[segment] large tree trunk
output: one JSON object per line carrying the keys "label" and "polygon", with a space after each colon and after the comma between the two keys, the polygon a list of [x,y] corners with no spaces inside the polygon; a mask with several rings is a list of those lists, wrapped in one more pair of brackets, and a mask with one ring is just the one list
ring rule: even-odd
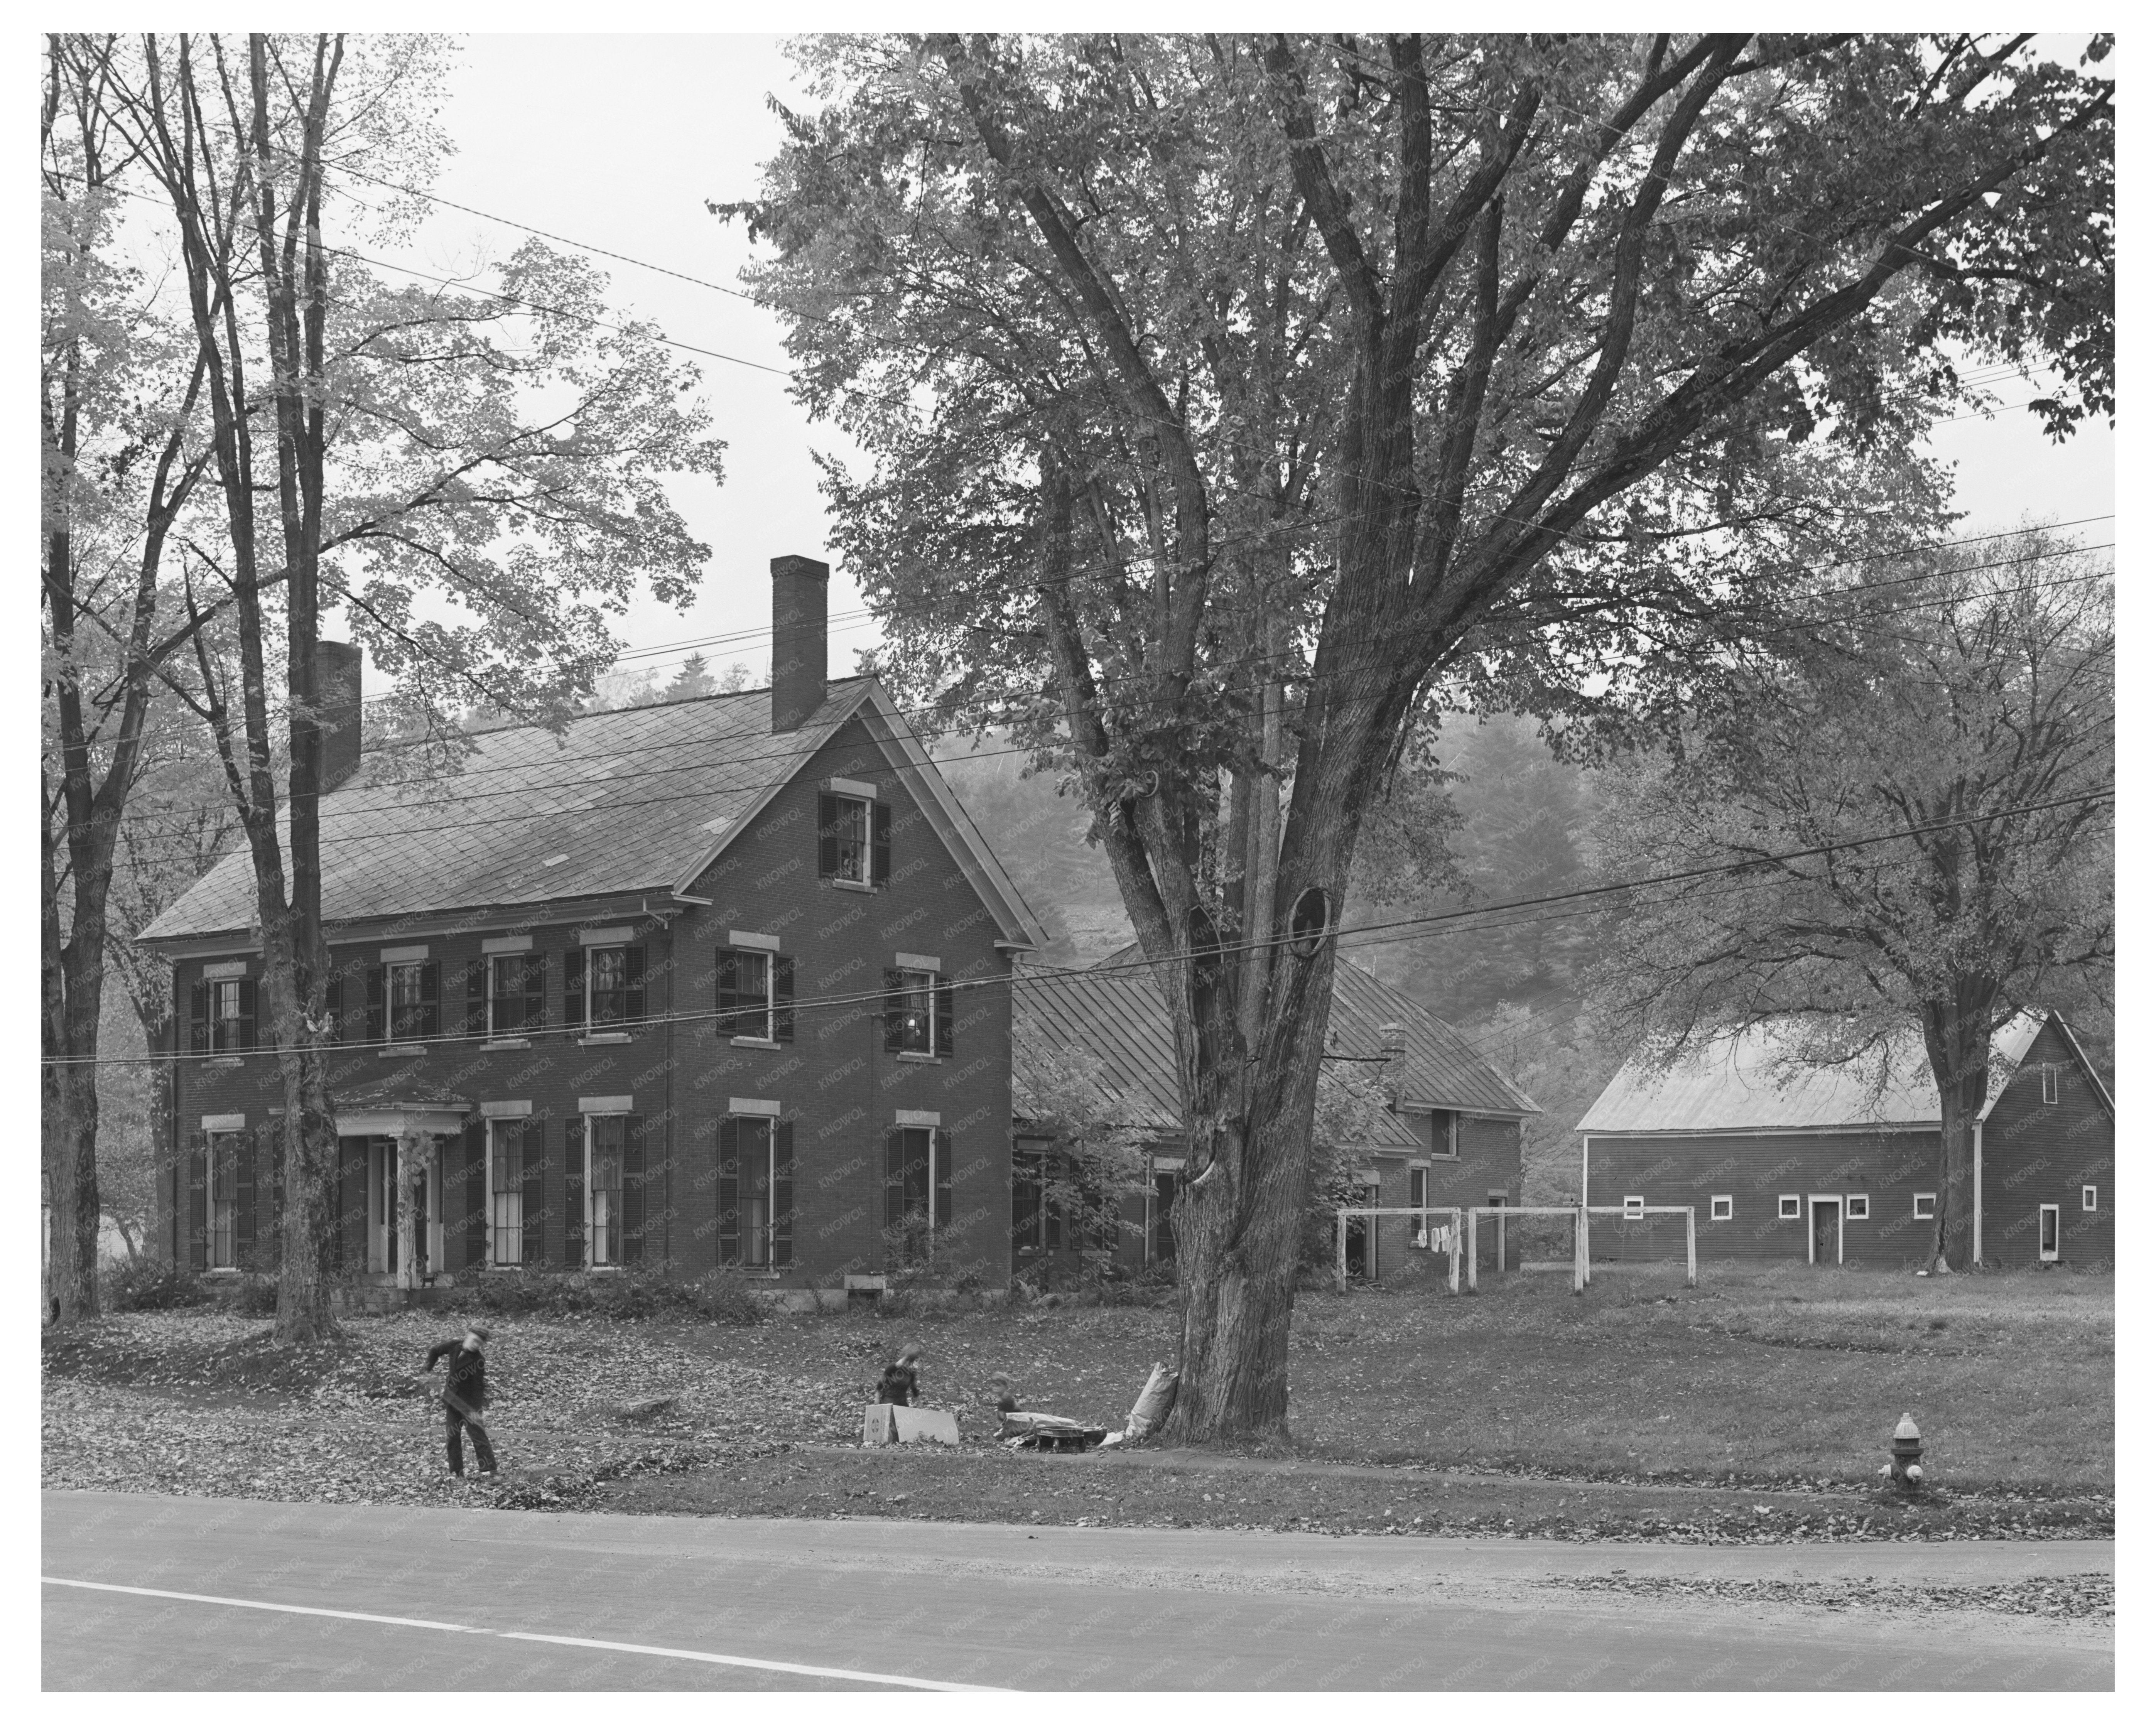
{"label": "large tree trunk", "polygon": [[1976,1194],[1973,1134],[1988,1091],[1992,1015],[1998,993],[1995,983],[1969,980],[1957,986],[1953,1000],[1927,1003],[1921,1013],[1926,1050],[1941,1100],[1941,1132],[1938,1183],[1939,1194],[1931,1255],[1935,1269],[1965,1271],[1978,1262],[1974,1214]]}

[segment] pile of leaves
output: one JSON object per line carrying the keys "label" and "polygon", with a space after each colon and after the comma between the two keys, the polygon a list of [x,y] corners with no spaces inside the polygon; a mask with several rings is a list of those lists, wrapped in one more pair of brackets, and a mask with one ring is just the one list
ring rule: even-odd
{"label": "pile of leaves", "polygon": [[1622,1574],[1544,1579],[1537,1585],[1587,1592],[1614,1592],[1665,1598],[1711,1598],[1744,1604],[1796,1604],[1833,1610],[1973,1610],[2049,1618],[2114,1618],[2115,1579],[2110,1574],[2086,1573],[2019,1579],[1995,1583],[1951,1584],[1867,1578],[1823,1580],[1634,1576]]}
{"label": "pile of leaves", "polygon": [[489,1425],[503,1469],[493,1488],[448,1476],[438,1394],[443,1375],[421,1372],[428,1346],[453,1332],[454,1324],[418,1312],[348,1322],[336,1338],[309,1348],[275,1348],[265,1323],[198,1311],[125,1314],[47,1342],[43,1475],[47,1486],[331,1502],[427,1503],[490,1489],[490,1501],[530,1507],[567,1507],[589,1502],[601,1481],[704,1466],[722,1453],[752,1453],[775,1442],[857,1435],[861,1395],[857,1370],[816,1377],[716,1357],[660,1327],[500,1320],[489,1349]]}

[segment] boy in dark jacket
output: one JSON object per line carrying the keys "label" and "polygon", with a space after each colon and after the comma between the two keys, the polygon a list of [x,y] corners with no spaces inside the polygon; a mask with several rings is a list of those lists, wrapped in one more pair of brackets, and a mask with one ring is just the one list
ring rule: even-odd
{"label": "boy in dark jacket", "polygon": [[910,1344],[901,1351],[896,1361],[884,1368],[878,1384],[877,1402],[907,1407],[919,1404],[918,1368],[922,1349],[916,1344]]}
{"label": "boy in dark jacket", "polygon": [[460,1477],[464,1471],[462,1431],[468,1427],[477,1450],[480,1478],[492,1478],[497,1467],[488,1435],[480,1417],[485,1399],[484,1346],[490,1333],[484,1327],[470,1326],[462,1338],[434,1343],[426,1356],[425,1369],[430,1373],[438,1360],[447,1356],[449,1366],[442,1399],[446,1417],[446,1443],[449,1471]]}

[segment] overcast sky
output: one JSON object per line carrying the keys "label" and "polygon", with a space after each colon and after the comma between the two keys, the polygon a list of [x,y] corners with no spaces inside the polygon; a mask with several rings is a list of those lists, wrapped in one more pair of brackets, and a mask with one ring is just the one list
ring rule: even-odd
{"label": "overcast sky", "polygon": [[[468,37],[450,77],[444,125],[457,146],[431,188],[442,198],[727,286],[750,252],[739,228],[707,214],[705,202],[748,197],[780,137],[767,96],[803,106],[777,37],[492,36]],[[779,375],[699,357],[716,428],[727,444],[725,485],[677,484],[676,501],[712,557],[698,600],[685,614],[646,598],[616,624],[630,649],[667,649],[628,662],[671,669],[693,639],[762,630],[768,625],[768,560],[786,552],[824,556],[825,524],[810,450],[845,454],[850,446],[833,427],[811,424]],[[2106,427],[2087,428],[2062,448],[2046,442],[2026,413],[2002,410],[1994,420],[1969,419],[1939,429],[1935,452],[1956,464],[1969,534],[2013,525],[2025,516],[2066,521],[2107,516],[2113,507],[2112,435]],[[612,275],[613,302],[659,324],[673,340],[777,367],[787,363],[777,321],[743,300],[639,267],[596,259]],[[439,208],[403,257],[418,267],[446,275],[506,256],[522,237],[515,228]],[[845,618],[860,602],[843,567],[834,567],[832,670],[850,670],[853,649],[875,639],[864,624]],[[768,646],[753,637],[705,646],[715,664],[745,660],[762,681]],[[2012,408],[2037,391],[2010,381],[1998,394]],[[2093,544],[2111,539],[2107,518],[2078,530]]]}

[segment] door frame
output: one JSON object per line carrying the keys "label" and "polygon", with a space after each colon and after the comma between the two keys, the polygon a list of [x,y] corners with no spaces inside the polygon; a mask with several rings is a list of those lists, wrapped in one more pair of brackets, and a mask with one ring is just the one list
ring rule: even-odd
{"label": "door frame", "polygon": [[[2045,1203],[2039,1205],[2038,1262],[2042,1263],[2055,1263],[2060,1260],[2062,1229],[2061,1204],[2055,1203]],[[2046,1213],[2050,1214],[2051,1224],[2051,1245],[2048,1252],[2044,1247],[2044,1227]]]}
{"label": "door frame", "polygon": [[1808,1194],[1805,1216],[1808,1264],[1819,1262],[1816,1254],[1818,1234],[1818,1207],[1827,1204],[1834,1206],[1835,1219],[1835,1254],[1833,1262],[1838,1266],[1845,1261],[1845,1207],[1842,1194]]}

